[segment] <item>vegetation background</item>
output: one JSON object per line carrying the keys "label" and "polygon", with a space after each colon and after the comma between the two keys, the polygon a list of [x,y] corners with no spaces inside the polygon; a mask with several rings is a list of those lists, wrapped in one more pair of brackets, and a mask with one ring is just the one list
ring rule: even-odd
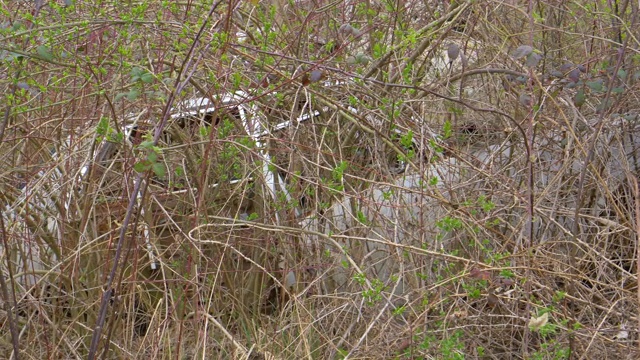
{"label": "vegetation background", "polygon": [[[1,353],[15,359],[103,358],[112,359],[385,359],[638,359],[639,347],[638,235],[640,227],[638,128],[640,61],[639,4],[634,1],[560,1],[288,0],[0,1],[0,147]],[[204,98],[216,108],[205,113],[173,116],[192,98]],[[232,102],[223,96],[238,93]]]}

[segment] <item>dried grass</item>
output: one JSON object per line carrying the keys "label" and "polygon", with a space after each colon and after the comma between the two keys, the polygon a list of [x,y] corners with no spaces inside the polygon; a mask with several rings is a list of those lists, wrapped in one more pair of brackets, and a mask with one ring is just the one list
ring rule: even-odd
{"label": "dried grass", "polygon": [[[3,306],[0,323],[4,336],[0,341],[0,352],[10,355],[17,345],[20,358],[86,358],[97,325],[103,325],[97,353],[104,358],[353,359],[405,358],[554,359],[571,358],[638,359],[638,219],[640,215],[637,87],[631,39],[621,57],[611,57],[611,21],[583,22],[589,11],[582,3],[540,4],[544,26],[534,25],[535,46],[549,61],[531,71],[508,54],[527,41],[531,14],[517,2],[483,2],[456,4],[449,10],[428,2],[408,2],[401,13],[372,4],[308,3],[278,15],[273,35],[266,33],[261,6],[219,7],[190,58],[181,46],[196,37],[198,20],[212,5],[204,2],[166,7],[151,1],[138,20],[123,21],[139,4],[96,6],[79,1],[61,24],[62,11],[52,6],[43,7],[36,33],[52,37],[54,58],[6,62],[7,75],[0,80],[7,105],[0,147],[0,197],[3,207],[2,242]],[[141,145],[156,128],[183,62],[191,80],[174,104],[198,95],[218,102],[217,94],[242,90],[250,96],[240,103],[217,104],[217,110],[202,117],[172,118],[160,138],[158,160],[167,170],[163,177],[148,171],[141,197],[133,197],[137,163],[149,153]],[[607,95],[584,86],[589,97],[584,105],[574,105],[575,88],[545,74],[569,60],[589,66],[587,76],[625,85],[606,112],[597,108]],[[136,135],[126,141],[103,142],[97,129],[103,117],[116,133],[136,118]],[[239,108],[268,128],[261,151],[247,133]],[[470,61],[447,68],[443,55],[449,42],[456,42]],[[29,31],[7,37],[26,54],[39,53]],[[374,54],[376,43],[389,45],[368,64],[347,64],[348,55]],[[150,84],[134,83],[131,68],[147,68],[155,77]],[[284,181],[273,195],[263,164],[265,155],[273,159],[268,172]],[[620,58],[628,77],[621,80],[602,67],[606,58],[613,67]],[[358,36],[340,34],[339,27],[346,19],[363,32]],[[114,295],[100,304],[115,262]],[[248,33],[245,40],[231,37],[221,46],[220,31]],[[115,97],[142,85],[145,89],[132,101]],[[26,4],[1,4],[12,15],[24,14]],[[535,330],[529,325],[547,311],[549,324]],[[307,83],[306,72],[320,69],[324,80]],[[522,93],[535,97],[536,108],[522,106]],[[536,75],[526,86],[514,79],[519,75]],[[124,227],[131,199],[135,200],[130,224]],[[131,52],[116,58],[119,45]],[[632,25],[636,15],[619,15]],[[115,254],[122,233],[122,257]],[[20,91],[16,84],[29,84],[30,91]],[[61,60],[63,50],[76,62]],[[571,32],[562,30],[569,22],[576,26]],[[406,30],[401,40],[394,27]],[[366,11],[378,13],[377,24]]]}

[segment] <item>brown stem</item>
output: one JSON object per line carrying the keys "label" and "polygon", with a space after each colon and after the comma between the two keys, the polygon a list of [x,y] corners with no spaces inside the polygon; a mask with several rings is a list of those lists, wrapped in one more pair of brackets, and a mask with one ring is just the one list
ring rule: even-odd
{"label": "brown stem", "polygon": [[[13,312],[16,307],[17,303],[15,295],[15,290],[13,286],[11,288],[11,297],[10,297],[5,279],[3,274],[0,274],[0,289],[8,319],[13,349],[13,359],[18,360],[19,358],[19,335],[17,330]],[[9,243],[4,222],[4,218],[0,215],[0,231],[2,234],[2,239],[6,257],[8,273],[10,279],[13,279],[13,273],[11,265],[11,260]]]}
{"label": "brown stem", "polygon": [[[101,302],[98,319],[93,333],[88,358],[90,360],[95,359],[98,346],[105,321],[107,312],[111,298],[115,291],[113,285],[122,253],[126,231],[131,220],[137,200],[138,195],[148,174],[137,174],[135,181],[134,189],[131,194],[125,217],[121,227],[112,266]],[[187,74],[185,79],[181,79],[192,65],[192,59],[195,48],[198,44],[211,17],[217,7],[221,4],[222,0],[220,0],[213,4],[207,16],[193,42],[178,73],[176,80],[174,89],[171,93],[164,108],[161,122],[157,125],[154,134],[153,143],[154,147],[158,142],[165,126],[171,114],[171,109],[176,97],[185,87],[193,73]],[[108,350],[109,343],[107,342],[105,352]]]}

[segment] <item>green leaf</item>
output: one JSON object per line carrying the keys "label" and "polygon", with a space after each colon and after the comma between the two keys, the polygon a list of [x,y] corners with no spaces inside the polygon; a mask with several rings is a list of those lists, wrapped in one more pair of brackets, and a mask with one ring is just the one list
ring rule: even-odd
{"label": "green leaf", "polygon": [[121,132],[115,133],[112,128],[109,132],[107,135],[107,141],[117,143],[122,143],[124,140],[124,134]]}
{"label": "green leaf", "polygon": [[561,71],[557,70],[552,70],[550,73],[550,75],[555,77],[558,78],[562,78],[564,75]]}
{"label": "green leaf", "polygon": [[165,170],[164,164],[160,163],[155,163],[152,165],[152,169],[156,176],[160,177],[164,177],[166,172],[166,168]]}
{"label": "green leaf", "polygon": [[561,291],[557,290],[553,296],[553,301],[555,302],[559,302],[565,299],[566,296],[566,292]]}
{"label": "green leaf", "polygon": [[140,76],[140,80],[145,83],[152,83],[154,79],[152,74],[148,72],[146,72]]}
{"label": "green leaf", "polygon": [[48,61],[52,61],[53,59],[53,55],[48,47],[44,45],[41,45],[36,48],[36,50],[37,52],[40,57],[41,58]]}
{"label": "green leaf", "polygon": [[152,151],[148,153],[147,158],[151,163],[156,163],[158,159],[158,154],[155,152]]}
{"label": "green leaf", "polygon": [[585,84],[592,90],[598,92],[602,92],[604,87],[601,81],[589,81]]}
{"label": "green leaf", "polygon": [[453,133],[452,126],[451,122],[447,120],[448,121],[445,121],[443,128],[443,139],[447,139],[451,137]]}
{"label": "green leaf", "polygon": [[114,101],[118,101],[124,97],[128,95],[127,94],[126,92],[121,92],[117,94],[116,95]]}
{"label": "green leaf", "polygon": [[620,79],[625,80],[627,76],[627,71],[623,69],[619,69],[617,73],[617,74]]}
{"label": "green leaf", "polygon": [[624,92],[624,87],[616,87],[612,89],[611,90],[612,94],[620,94]]}
{"label": "green leaf", "polygon": [[139,173],[143,173],[147,171],[151,168],[151,164],[149,161],[145,160],[139,162],[134,165],[134,170]]}
{"label": "green leaf", "polygon": [[542,58],[542,56],[534,52],[533,52],[528,55],[527,55],[525,63],[527,67],[536,67]]}
{"label": "green leaf", "polygon": [[126,94],[126,98],[130,101],[133,101],[137,99],[140,94],[140,92],[136,89],[132,89]]}
{"label": "green leaf", "polygon": [[106,136],[108,132],[109,126],[109,122],[108,118],[104,117],[101,117],[96,129],[96,133],[101,136]]}
{"label": "green leaf", "polygon": [[573,101],[576,106],[578,107],[582,106],[585,102],[586,101],[586,97],[583,89],[581,89],[580,88],[574,97]]}
{"label": "green leaf", "polygon": [[356,63],[366,65],[371,61],[371,58],[368,56],[362,53],[358,53],[355,57]]}
{"label": "green leaf", "polygon": [[136,67],[130,71],[130,75],[131,75],[133,81],[138,81],[144,72],[144,70],[140,68]]}
{"label": "green leaf", "polygon": [[140,81],[145,83],[149,83],[153,82],[154,78],[153,74],[152,74],[145,69],[138,67],[134,67],[130,72],[131,78],[133,82],[138,82]]}
{"label": "green leaf", "polygon": [[139,147],[146,149],[151,149],[154,145],[154,143],[152,139],[148,140],[146,140],[140,143]]}
{"label": "green leaf", "polygon": [[346,63],[350,65],[353,65],[357,63],[357,59],[353,56],[348,56],[346,59]]}
{"label": "green leaf", "polygon": [[403,147],[407,149],[412,147],[413,141],[413,131],[409,130],[407,134],[402,136],[400,139],[400,142]]}
{"label": "green leaf", "polygon": [[15,53],[6,51],[7,50],[4,50],[0,51],[0,60],[4,60],[11,61],[15,58],[16,58]]}

